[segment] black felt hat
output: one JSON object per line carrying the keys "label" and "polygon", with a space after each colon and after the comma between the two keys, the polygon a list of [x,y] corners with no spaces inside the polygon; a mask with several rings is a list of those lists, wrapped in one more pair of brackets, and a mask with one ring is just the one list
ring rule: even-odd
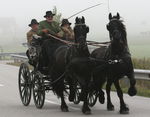
{"label": "black felt hat", "polygon": [[27,26],[31,26],[30,27],[35,24],[39,24],[36,19],[32,19],[30,24]]}
{"label": "black felt hat", "polygon": [[52,16],[56,15],[51,12],[53,11],[47,11],[45,17],[44,15],[45,18],[51,16]]}
{"label": "black felt hat", "polygon": [[65,25],[66,24],[72,25],[70,24],[73,24],[69,22],[68,19],[63,19],[62,22],[61,26]]}

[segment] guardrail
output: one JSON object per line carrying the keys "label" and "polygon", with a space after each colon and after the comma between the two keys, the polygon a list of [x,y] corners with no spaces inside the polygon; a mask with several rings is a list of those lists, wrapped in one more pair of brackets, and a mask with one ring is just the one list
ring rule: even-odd
{"label": "guardrail", "polygon": [[135,74],[135,78],[141,80],[150,80],[150,70],[136,69],[134,69]]}
{"label": "guardrail", "polygon": [[14,63],[27,61],[29,59],[27,57],[23,55],[11,54],[11,56],[14,61]]}
{"label": "guardrail", "polygon": [[[139,80],[150,80],[150,70],[136,69],[134,69],[135,74],[135,78]],[[24,62],[28,60],[29,59],[25,56],[21,55],[11,54],[11,56],[14,60],[14,62]]]}

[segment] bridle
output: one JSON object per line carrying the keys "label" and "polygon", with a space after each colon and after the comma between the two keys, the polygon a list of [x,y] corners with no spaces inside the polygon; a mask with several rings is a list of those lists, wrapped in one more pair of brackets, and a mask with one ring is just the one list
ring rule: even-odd
{"label": "bridle", "polygon": [[[113,34],[116,32],[121,32],[117,29],[113,29],[115,30],[111,31],[110,24],[112,21],[120,21],[116,18],[112,18],[114,19],[111,19],[109,23],[107,25],[107,29],[109,32],[110,36],[110,40],[113,40]],[[119,37],[122,37],[122,33],[119,33]]]}

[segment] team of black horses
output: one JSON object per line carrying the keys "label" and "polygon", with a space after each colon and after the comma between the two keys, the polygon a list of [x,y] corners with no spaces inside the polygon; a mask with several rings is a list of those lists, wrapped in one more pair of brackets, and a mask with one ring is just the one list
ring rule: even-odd
{"label": "team of black horses", "polygon": [[69,85],[70,92],[69,97],[69,101],[73,101],[75,96],[75,92],[74,88],[76,85],[76,83],[80,84],[81,88],[80,100],[84,101],[83,102],[82,112],[85,114],[90,114],[91,110],[88,103],[87,97],[91,90],[97,91],[99,96],[99,102],[103,104],[105,100],[104,93],[102,89],[103,86],[106,82],[107,104],[107,109],[110,111],[114,110],[114,106],[111,101],[110,90],[111,92],[111,86],[113,83],[117,91],[118,96],[120,100],[120,113],[123,114],[129,113],[129,107],[125,103],[123,97],[123,93],[119,84],[119,80],[125,76],[127,76],[130,81],[130,87],[127,93],[131,96],[135,96],[137,92],[135,87],[136,81],[134,77],[133,64],[132,65],[131,55],[128,47],[126,29],[124,24],[120,17],[119,13],[113,17],[111,13],[109,15],[109,22],[107,25],[107,29],[109,33],[110,39],[110,43],[108,47],[104,46],[96,49],[91,53],[89,51],[86,38],[89,31],[89,27],[85,23],[84,17],[80,18],[77,17],[75,21],[74,34],[75,32],[75,43],[70,45],[54,39],[51,39],[51,41],[55,41],[55,44],[49,44],[50,42],[45,43],[43,51],[45,57],[45,61],[48,61],[52,63],[49,67],[49,74],[54,82],[55,82],[53,86],[53,90],[57,96],[61,98],[61,111],[65,112],[69,111],[67,105],[65,101],[65,94],[66,90],[65,81],[67,81]]}

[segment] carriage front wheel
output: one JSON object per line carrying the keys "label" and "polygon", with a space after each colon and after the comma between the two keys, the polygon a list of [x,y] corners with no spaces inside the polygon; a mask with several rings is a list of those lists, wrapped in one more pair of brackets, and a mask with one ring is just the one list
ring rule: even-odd
{"label": "carriage front wheel", "polygon": [[22,103],[24,106],[28,106],[30,104],[31,98],[31,87],[32,89],[31,78],[29,68],[27,64],[25,63],[23,63],[20,65],[19,74],[18,80],[19,92]]}
{"label": "carriage front wheel", "polygon": [[43,107],[45,100],[45,92],[44,81],[41,73],[40,72],[36,72],[38,73],[35,73],[33,80],[33,97],[35,105],[38,109],[41,109]]}

